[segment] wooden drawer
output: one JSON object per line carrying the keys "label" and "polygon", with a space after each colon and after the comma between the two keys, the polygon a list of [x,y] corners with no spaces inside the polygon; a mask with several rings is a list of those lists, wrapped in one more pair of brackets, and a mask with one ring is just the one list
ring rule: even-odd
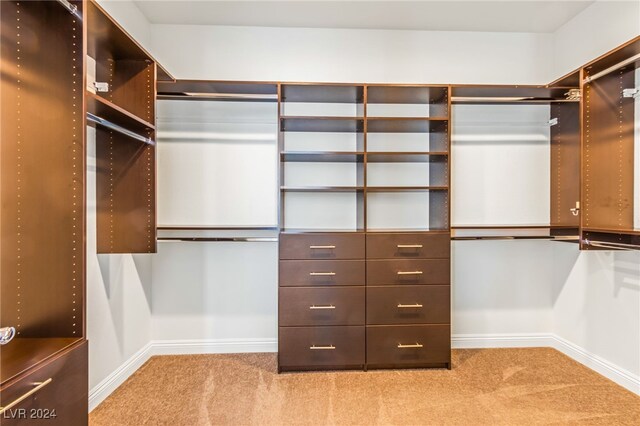
{"label": "wooden drawer", "polygon": [[435,284],[448,285],[450,282],[450,263],[449,259],[432,259],[428,260],[416,259],[407,260],[396,259],[392,260],[371,260],[367,261],[367,285],[416,285]]}
{"label": "wooden drawer", "polygon": [[367,364],[373,367],[406,367],[439,364],[449,364],[451,355],[450,334],[450,325],[397,325],[393,326],[366,326]]}
{"label": "wooden drawer", "polygon": [[365,273],[366,269],[364,260],[338,260],[334,261],[326,260],[287,260],[279,262],[279,286],[361,286],[365,285]]}
{"label": "wooden drawer", "polygon": [[45,383],[50,379],[52,380],[20,403],[0,415],[0,423],[4,426],[24,426],[41,425],[79,426],[88,425],[88,360],[87,341],[64,352],[55,358],[44,363],[31,373],[7,386],[0,393],[1,406],[6,406],[30,391],[34,390],[34,383]]}
{"label": "wooden drawer", "polygon": [[432,234],[424,233],[369,233],[366,237],[366,253],[368,259],[403,258],[450,258],[450,233],[436,233]]}
{"label": "wooden drawer", "polygon": [[280,238],[279,249],[280,259],[284,260],[291,259],[364,259],[365,255],[365,235],[362,233],[323,233],[293,234],[281,233]]}
{"label": "wooden drawer", "polygon": [[279,332],[279,366],[281,370],[290,370],[321,367],[328,368],[351,368],[364,366],[365,360],[365,331],[364,326],[349,326],[347,327],[280,327]]}
{"label": "wooden drawer", "polygon": [[279,288],[279,326],[286,326],[358,325],[364,325],[365,319],[365,287],[355,287],[311,288]]}
{"label": "wooden drawer", "polygon": [[366,294],[367,324],[377,325],[388,324],[450,324],[450,287],[442,285],[425,286],[374,287],[369,287]]}

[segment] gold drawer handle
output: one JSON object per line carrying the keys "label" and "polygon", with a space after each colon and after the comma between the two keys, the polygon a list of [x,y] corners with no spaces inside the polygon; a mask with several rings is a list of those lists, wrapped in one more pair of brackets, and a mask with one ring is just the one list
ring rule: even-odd
{"label": "gold drawer handle", "polygon": [[398,244],[397,247],[398,249],[407,248],[423,248],[423,245],[421,244]]}
{"label": "gold drawer handle", "polygon": [[311,249],[334,249],[337,247],[334,245],[312,245],[308,247]]}
{"label": "gold drawer handle", "polygon": [[337,308],[333,305],[312,305],[308,308],[311,310],[328,310],[335,309]]}
{"label": "gold drawer handle", "polygon": [[405,275],[422,275],[423,273],[423,271],[398,271],[397,274],[398,275],[400,276]]}
{"label": "gold drawer handle", "polygon": [[337,274],[334,272],[310,272],[309,275],[312,276],[334,276]]}
{"label": "gold drawer handle", "polygon": [[308,348],[311,350],[335,350],[336,348],[334,345],[320,346],[313,345]]}
{"label": "gold drawer handle", "polygon": [[401,349],[408,348],[423,348],[423,345],[419,343],[411,344],[400,344],[400,343],[396,346]]}
{"label": "gold drawer handle", "polygon": [[0,408],[0,415],[15,406],[40,390],[52,382],[52,377],[42,382],[38,382],[34,383],[35,387],[18,398],[10,403],[6,406]]}
{"label": "gold drawer handle", "polygon": [[421,308],[424,306],[421,304],[416,303],[414,304],[398,304],[397,307],[400,308]]}

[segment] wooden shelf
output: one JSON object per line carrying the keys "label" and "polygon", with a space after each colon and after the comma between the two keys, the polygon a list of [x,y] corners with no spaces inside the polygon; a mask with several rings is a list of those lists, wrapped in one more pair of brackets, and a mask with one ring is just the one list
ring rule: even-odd
{"label": "wooden shelf", "polygon": [[636,235],[640,235],[640,229],[625,229],[603,228],[598,228],[586,227],[581,229],[584,232],[605,233],[610,234],[617,234]]}
{"label": "wooden shelf", "polygon": [[447,160],[448,152],[367,152],[366,156],[367,162],[376,163],[399,163],[430,162],[439,162]]}
{"label": "wooden shelf", "polygon": [[[628,42],[613,50],[590,62],[584,66],[586,73],[585,75],[593,75],[617,64],[627,59],[640,54],[640,36],[638,36]],[[640,66],[640,60],[637,60],[628,66],[636,67]]]}
{"label": "wooden shelf", "polygon": [[448,186],[369,186],[365,188],[367,192],[415,192],[438,191],[448,191]]}
{"label": "wooden shelf", "polygon": [[0,353],[0,384],[4,384],[10,380],[77,343],[82,342],[83,338],[31,338],[15,337],[12,341],[7,344],[2,346]]}
{"label": "wooden shelf", "polygon": [[154,125],[119,106],[107,100],[96,94],[87,91],[86,95],[88,112],[92,113],[100,117],[126,128],[135,132],[142,131],[155,130],[155,125]]}
{"label": "wooden shelf", "polygon": [[364,86],[360,85],[340,84],[284,84],[281,88],[281,102],[326,103],[363,103],[364,95]]}
{"label": "wooden shelf", "polygon": [[333,117],[281,116],[281,131],[286,132],[335,132],[344,133],[363,132],[364,128],[364,117]]}
{"label": "wooden shelf", "polygon": [[530,104],[560,102],[566,101],[566,94],[570,88],[562,87],[532,86],[523,85],[525,86],[514,85],[510,86],[500,85],[477,85],[473,86],[454,86],[452,89],[452,104],[474,104],[479,105],[502,104]]}
{"label": "wooden shelf", "polygon": [[287,192],[312,192],[319,193],[342,192],[359,192],[364,191],[364,186],[282,186],[280,191]]}
{"label": "wooden shelf", "polygon": [[332,162],[343,163],[347,162],[360,163],[364,161],[364,152],[350,152],[328,151],[309,152],[303,151],[286,151],[281,153],[281,161],[286,162]]}
{"label": "wooden shelf", "polygon": [[448,87],[444,86],[414,85],[368,85],[367,90],[367,104],[447,104]]}
{"label": "wooden shelf", "polygon": [[414,234],[416,233],[439,234],[448,234],[451,232],[447,229],[425,228],[368,228],[365,232],[372,233],[410,233]]}
{"label": "wooden shelf", "polygon": [[447,129],[448,117],[430,117],[426,118],[408,117],[367,117],[367,132],[396,133],[427,133],[433,131],[443,131]]}
{"label": "wooden shelf", "polygon": [[178,80],[171,82],[158,82],[157,86],[158,96],[159,99],[205,100],[227,101],[240,102],[278,102],[278,96],[277,84],[268,82],[240,82],[196,80]]}
{"label": "wooden shelf", "polygon": [[557,232],[560,230],[550,226],[537,225],[525,226],[502,226],[498,225],[494,226],[456,226],[452,227],[452,239],[466,240],[485,239],[494,239],[498,240],[511,239],[544,239],[551,240],[556,239],[564,241],[579,241],[579,236],[577,230],[565,230],[573,232]]}

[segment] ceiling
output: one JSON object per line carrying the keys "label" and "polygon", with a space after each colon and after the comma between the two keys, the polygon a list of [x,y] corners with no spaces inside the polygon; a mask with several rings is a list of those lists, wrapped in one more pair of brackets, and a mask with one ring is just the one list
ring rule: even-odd
{"label": "ceiling", "polygon": [[175,24],[286,27],[374,29],[452,31],[534,32],[541,33],[552,33],[595,1],[419,1],[203,1],[134,0],[138,7],[152,24]]}

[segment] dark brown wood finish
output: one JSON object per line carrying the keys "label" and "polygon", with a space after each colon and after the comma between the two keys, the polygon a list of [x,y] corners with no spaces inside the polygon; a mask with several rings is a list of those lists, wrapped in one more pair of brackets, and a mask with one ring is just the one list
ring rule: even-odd
{"label": "dark brown wood finish", "polygon": [[291,259],[314,259],[318,260],[323,259],[328,260],[345,259],[363,259],[365,256],[365,235],[361,233],[327,233],[305,234],[293,234],[281,233],[279,249],[280,251],[280,259],[284,260]]}
{"label": "dark brown wood finish", "polygon": [[[0,324],[15,327],[19,337],[84,337],[85,229],[85,159],[83,94],[84,86],[82,22],[57,2],[23,2],[4,1],[0,3],[2,21],[1,72],[1,120],[0,173],[2,206],[1,215],[1,292]],[[73,2],[79,9],[82,14],[82,2]],[[3,357],[2,370],[9,360]],[[34,366],[25,360],[27,368]]]}
{"label": "dark brown wood finish", "polygon": [[579,118],[580,108],[579,103],[551,103],[550,112],[551,119],[558,119],[557,124],[551,126],[550,134],[551,138],[551,158],[550,165],[551,175],[550,226],[556,226],[578,228],[580,223],[579,209],[580,193],[580,122]]}
{"label": "dark brown wood finish", "polygon": [[279,297],[279,323],[281,327],[298,326],[365,325],[365,287],[336,287],[332,288],[304,287],[296,288],[280,288]]}
{"label": "dark brown wood finish", "polygon": [[448,366],[451,362],[450,335],[450,325],[394,325],[390,326],[366,326],[367,348],[366,352],[368,368],[391,367],[401,367]]}
{"label": "dark brown wood finish", "polygon": [[442,285],[432,285],[428,286],[403,286],[367,287],[367,325],[423,324],[450,324],[450,287]]}
{"label": "dark brown wood finish", "polygon": [[584,135],[583,154],[584,208],[582,222],[583,228],[606,228],[624,230],[633,228],[633,206],[634,134],[633,126],[634,120],[634,99],[622,97],[622,89],[635,87],[634,67],[627,67],[605,76],[584,86],[584,102],[583,115]]}
{"label": "dark brown wood finish", "polygon": [[367,235],[366,242],[367,259],[416,258],[450,258],[450,235],[448,232],[444,233],[437,233],[371,233]]}
{"label": "dark brown wood finish", "polygon": [[365,363],[365,326],[336,326],[334,327],[280,327],[279,346],[279,367],[281,371],[308,369],[362,368]]}
{"label": "dark brown wood finish", "polygon": [[279,278],[280,286],[361,286],[365,284],[366,280],[365,260],[337,260],[333,261],[323,260],[281,260],[279,263]]}
{"label": "dark brown wood finish", "polygon": [[382,260],[375,260],[367,259],[367,286],[388,285],[428,285],[433,284],[448,285],[450,282],[450,263],[449,259],[404,259]]}
{"label": "dark brown wood finish", "polygon": [[[36,424],[44,424],[58,426],[80,426],[88,424],[88,345],[86,341],[82,341],[66,349],[24,376],[9,383],[0,389],[0,399],[5,407],[35,388],[37,384],[49,382],[31,396],[3,413],[0,418],[3,426],[30,426]],[[26,410],[24,417],[19,415],[21,409]]]}

